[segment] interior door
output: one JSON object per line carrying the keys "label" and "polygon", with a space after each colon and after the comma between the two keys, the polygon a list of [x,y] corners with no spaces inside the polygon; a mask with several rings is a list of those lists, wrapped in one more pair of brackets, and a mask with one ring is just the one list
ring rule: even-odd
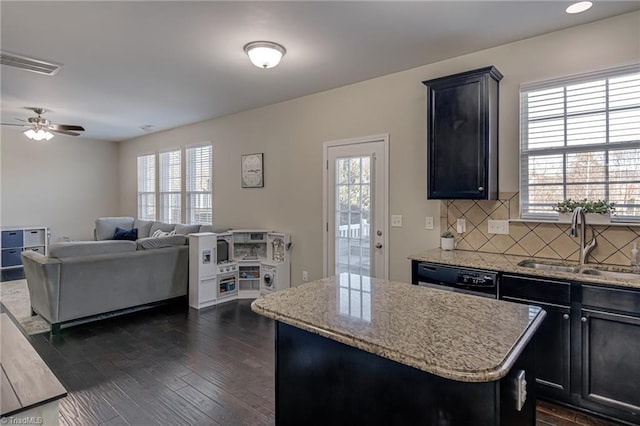
{"label": "interior door", "polygon": [[383,136],[329,143],[325,144],[326,171],[325,176],[325,220],[326,224],[325,247],[325,276],[351,274],[382,278],[388,278],[387,229],[387,175],[388,136]]}

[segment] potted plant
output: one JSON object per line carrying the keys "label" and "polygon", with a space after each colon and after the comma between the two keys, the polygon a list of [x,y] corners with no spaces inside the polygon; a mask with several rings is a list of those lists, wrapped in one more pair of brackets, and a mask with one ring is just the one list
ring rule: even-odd
{"label": "potted plant", "polygon": [[441,249],[444,250],[451,251],[455,249],[455,240],[454,236],[452,232],[447,230],[448,231],[444,231],[441,235]]}
{"label": "potted plant", "polygon": [[559,222],[571,222],[573,211],[578,207],[582,207],[586,215],[586,221],[590,224],[606,224],[610,223],[610,215],[615,211],[615,203],[611,203],[603,200],[589,201],[586,198],[581,200],[573,200],[570,198],[557,204],[552,208],[559,213]]}

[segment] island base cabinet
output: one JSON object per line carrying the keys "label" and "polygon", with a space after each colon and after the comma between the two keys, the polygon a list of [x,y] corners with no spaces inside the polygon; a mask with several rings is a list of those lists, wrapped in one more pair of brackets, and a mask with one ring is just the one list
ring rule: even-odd
{"label": "island base cabinet", "polygon": [[443,378],[277,321],[276,336],[276,421],[277,426],[308,425],[454,425],[535,425],[535,386],[528,385],[526,401],[519,411],[516,406],[516,375],[524,370],[527,383],[534,384],[534,344],[530,341],[507,376],[500,380],[480,383],[462,382]]}
{"label": "island base cabinet", "polygon": [[[581,310],[582,337],[582,399],[606,408],[597,410],[605,414],[610,414],[634,424],[640,424],[640,318],[626,315],[604,312],[596,310],[585,309]],[[607,408],[615,409],[609,413]]]}

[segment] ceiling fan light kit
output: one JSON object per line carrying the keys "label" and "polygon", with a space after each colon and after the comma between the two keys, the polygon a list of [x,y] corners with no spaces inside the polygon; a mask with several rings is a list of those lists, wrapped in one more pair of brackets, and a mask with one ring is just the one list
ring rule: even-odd
{"label": "ceiling fan light kit", "polygon": [[[35,117],[29,117],[26,124],[1,123],[3,125],[27,127],[27,129],[22,132],[27,138],[38,141],[47,141],[53,138],[54,136],[52,132],[73,136],[79,136],[81,132],[85,130],[84,127],[77,125],[52,124],[50,120],[46,119],[41,116],[47,111],[42,108],[28,108],[38,115]],[[25,122],[19,119],[17,120]]]}
{"label": "ceiling fan light kit", "polygon": [[43,140],[47,141],[53,138],[54,136],[53,134],[45,130],[41,129],[36,130],[32,129],[27,130],[22,133],[29,138],[38,141],[43,141]]}
{"label": "ceiling fan light kit", "polygon": [[281,45],[277,43],[268,41],[255,41],[249,43],[244,46],[244,52],[248,55],[251,62],[256,66],[263,69],[273,68],[273,67],[277,66],[286,52],[286,49]]}

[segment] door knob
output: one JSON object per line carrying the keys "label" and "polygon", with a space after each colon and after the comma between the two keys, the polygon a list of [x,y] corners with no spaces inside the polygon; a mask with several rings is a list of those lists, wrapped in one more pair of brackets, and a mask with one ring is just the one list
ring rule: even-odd
{"label": "door knob", "polygon": [[375,246],[377,249],[381,249],[382,247],[382,243],[376,243]]}

